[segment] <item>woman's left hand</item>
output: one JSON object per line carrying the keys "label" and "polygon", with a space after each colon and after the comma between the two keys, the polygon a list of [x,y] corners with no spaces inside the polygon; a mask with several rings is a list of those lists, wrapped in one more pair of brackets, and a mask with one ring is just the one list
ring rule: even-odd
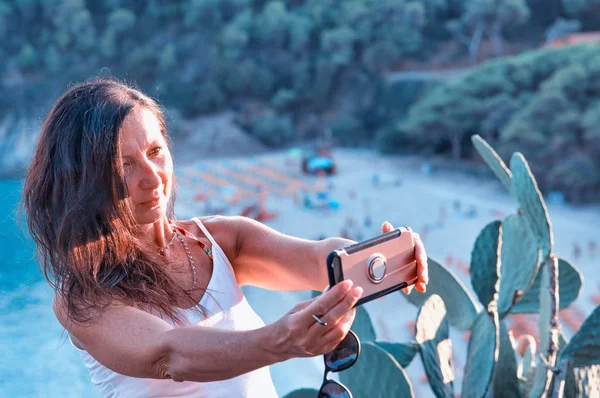
{"label": "woman's left hand", "polygon": [[[415,244],[415,256],[417,263],[417,271],[418,279],[415,284],[402,289],[404,293],[409,294],[415,286],[418,292],[426,292],[426,286],[429,280],[428,273],[428,265],[427,260],[428,258],[426,254],[425,249],[418,233],[411,231]],[[382,226],[382,233],[387,233],[394,229],[391,223],[385,221]]]}

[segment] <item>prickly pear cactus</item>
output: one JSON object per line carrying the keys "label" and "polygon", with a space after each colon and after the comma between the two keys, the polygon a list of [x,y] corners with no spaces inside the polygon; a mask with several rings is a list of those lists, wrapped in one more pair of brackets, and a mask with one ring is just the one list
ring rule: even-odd
{"label": "prickly pear cactus", "polygon": [[499,284],[500,258],[502,243],[502,223],[499,221],[493,221],[483,228],[476,239],[473,250],[471,254],[471,260],[470,273],[472,286],[484,308],[489,308],[491,305],[496,306],[498,296]]}
{"label": "prickly pear cactus", "polygon": [[521,393],[519,387],[519,381],[517,377],[517,366],[515,353],[508,333],[508,329],[504,321],[499,320],[499,349],[498,360],[495,368],[493,388],[493,398],[521,398]]}
{"label": "prickly pear cactus", "polygon": [[375,344],[386,351],[393,356],[396,361],[403,367],[406,368],[412,361],[415,356],[419,350],[419,346],[418,343],[398,343],[375,341]]}
{"label": "prickly pear cactus", "polygon": [[484,140],[478,135],[473,135],[471,138],[473,144],[482,157],[510,194],[512,190],[511,180],[512,176],[511,172],[493,148]]}
{"label": "prickly pear cactus", "polygon": [[497,312],[492,312],[482,311],[478,315],[472,327],[468,347],[466,364],[461,397],[468,398],[484,398],[492,386],[494,369],[498,360],[499,350],[499,320]]}
{"label": "prickly pear cactus", "polygon": [[376,334],[369,315],[364,306],[358,306],[356,309],[356,316],[351,328],[357,335],[361,341],[365,342],[370,341],[376,341]]}
{"label": "prickly pear cactus", "polygon": [[284,398],[317,398],[319,391],[318,391],[314,389],[302,388],[304,389],[299,389],[291,392],[284,396]]}
{"label": "prickly pear cactus", "polygon": [[[533,398],[545,396],[549,389],[552,382],[553,374],[552,369],[556,363],[556,356],[558,348],[558,329],[556,326],[558,307],[558,289],[551,284],[552,279],[557,277],[558,272],[554,268],[558,266],[558,262],[551,259],[540,269],[541,277],[541,286],[551,286],[548,288],[540,290],[540,312],[539,316],[540,332],[540,351],[538,355],[537,365],[533,379],[533,384],[529,393],[529,397]],[[549,264],[550,261],[554,262]]]}
{"label": "prickly pear cactus", "polygon": [[[582,275],[574,265],[553,253],[554,241],[552,227],[544,201],[523,154],[513,153],[509,169],[489,144],[476,134],[471,140],[483,158],[517,202],[517,211],[504,219],[489,223],[478,235],[471,254],[470,272],[473,289],[482,306],[478,305],[461,281],[447,268],[432,258],[428,260],[430,280],[425,294],[415,290],[409,295],[400,294],[420,308],[415,329],[415,342],[403,343],[376,341],[375,331],[367,312],[359,306],[353,328],[364,342],[361,357],[354,366],[340,374],[340,378],[352,391],[355,398],[381,396],[413,396],[412,387],[402,367],[409,365],[419,351],[431,387],[437,397],[453,397],[453,371],[451,359],[451,344],[448,335],[449,325],[471,332],[469,342],[461,396],[479,398],[539,398],[549,396],[600,397],[600,306],[591,314],[570,342],[566,342],[558,323],[558,310],[567,307],[577,299],[582,287]],[[515,352],[508,329],[503,320],[510,313],[539,313],[540,341],[539,350],[532,344],[527,347],[521,363],[517,364]],[[288,398],[304,398],[300,395]]]}
{"label": "prickly pear cactus", "polygon": [[537,247],[537,241],[523,214],[511,214],[502,221],[502,238],[501,261],[500,275],[504,281],[512,281],[509,283],[501,283],[499,293],[498,309],[501,319],[513,308],[514,304],[520,302],[524,294],[532,284],[539,269],[541,252]]}
{"label": "prickly pear cactus", "polygon": [[579,330],[568,343],[561,354],[561,359],[567,359],[576,367],[600,364],[600,306],[598,306],[586,319]]}
{"label": "prickly pear cactus", "polygon": [[600,306],[598,306],[584,322],[579,330],[573,337],[562,351],[560,355],[558,380],[555,384],[555,391],[559,392],[564,391],[566,396],[589,397],[596,397],[600,396]]}
{"label": "prickly pear cactus", "polygon": [[442,299],[436,295],[432,295],[419,310],[415,327],[415,338],[419,346],[419,350],[424,368],[431,387],[437,397],[444,398],[454,398],[454,393],[453,383],[454,379],[454,370],[452,362],[452,345],[449,336],[449,324],[446,315],[446,308]]}
{"label": "prickly pear cactus", "polygon": [[[559,275],[559,309],[563,309],[569,307],[578,297],[582,288],[583,282],[583,277],[580,271],[572,264],[567,260],[560,258],[558,259]],[[540,290],[543,286],[540,281],[542,273],[538,272],[534,281],[526,293],[517,304],[512,307],[510,313],[540,313]]]}
{"label": "prickly pear cactus", "polygon": [[427,299],[435,294],[439,295],[446,303],[453,303],[447,306],[447,314],[450,324],[462,330],[468,330],[471,326],[479,310],[475,300],[472,295],[463,284],[450,270],[434,259],[429,257],[428,261],[429,277],[429,283],[427,287],[427,291],[423,293],[414,290],[408,295],[400,293],[403,297],[416,306],[419,307],[424,304]]}
{"label": "prickly pear cactus", "polygon": [[528,220],[533,231],[538,241],[538,247],[541,249],[543,258],[547,258],[552,252],[553,248],[553,238],[552,227],[549,218],[547,209],[541,193],[525,159],[523,155],[519,153],[514,153],[510,162],[510,167],[512,174],[512,191],[517,198],[520,209]]}
{"label": "prickly pear cactus", "polygon": [[533,340],[533,343],[528,345],[525,350],[523,357],[517,368],[517,376],[519,380],[519,386],[520,396],[524,397],[528,395],[527,392],[530,391],[533,384],[533,380],[535,373],[535,369],[536,347],[535,340]]}
{"label": "prickly pear cactus", "polygon": [[414,397],[412,385],[405,371],[392,356],[373,342],[367,342],[362,345],[360,356],[354,365],[348,369],[340,373],[340,381],[349,388],[354,398]]}

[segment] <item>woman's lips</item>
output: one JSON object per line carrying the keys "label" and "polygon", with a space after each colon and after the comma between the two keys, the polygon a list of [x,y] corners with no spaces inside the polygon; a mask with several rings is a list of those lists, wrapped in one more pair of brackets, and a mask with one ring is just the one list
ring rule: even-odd
{"label": "woman's lips", "polygon": [[155,198],[155,199],[145,202],[141,203],[141,205],[157,205],[159,201],[160,198]]}

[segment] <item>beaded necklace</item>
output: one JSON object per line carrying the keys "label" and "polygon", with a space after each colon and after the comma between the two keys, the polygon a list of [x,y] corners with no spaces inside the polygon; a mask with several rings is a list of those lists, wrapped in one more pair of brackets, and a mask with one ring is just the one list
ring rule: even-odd
{"label": "beaded necklace", "polygon": [[[168,220],[170,226],[174,235],[177,231],[178,232],[185,237],[186,237],[197,242],[203,250],[209,257],[209,258],[213,259],[212,249],[193,235],[193,234],[186,230],[174,224],[172,220]],[[165,247],[167,247],[172,243],[174,236],[173,236],[170,243]],[[164,254],[164,248],[162,253],[160,253],[160,249],[158,254]]]}
{"label": "beaded necklace", "polygon": [[209,258],[213,259],[212,253],[212,249],[186,230],[182,228],[177,226],[170,220],[168,221],[173,233],[171,240],[164,248],[160,248],[157,252],[161,255],[165,255],[165,250],[171,245],[176,235],[184,247],[187,256],[189,261],[190,266],[193,272],[193,280],[191,290],[195,288],[197,280],[197,273],[193,258],[184,237],[186,237],[195,241],[200,245],[203,250],[209,257]]}

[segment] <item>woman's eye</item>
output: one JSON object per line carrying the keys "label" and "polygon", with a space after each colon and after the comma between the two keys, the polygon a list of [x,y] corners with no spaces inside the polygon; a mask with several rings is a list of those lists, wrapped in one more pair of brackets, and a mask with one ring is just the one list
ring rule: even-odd
{"label": "woman's eye", "polygon": [[160,154],[160,153],[162,150],[162,148],[160,147],[156,147],[151,150],[150,155],[156,155]]}

